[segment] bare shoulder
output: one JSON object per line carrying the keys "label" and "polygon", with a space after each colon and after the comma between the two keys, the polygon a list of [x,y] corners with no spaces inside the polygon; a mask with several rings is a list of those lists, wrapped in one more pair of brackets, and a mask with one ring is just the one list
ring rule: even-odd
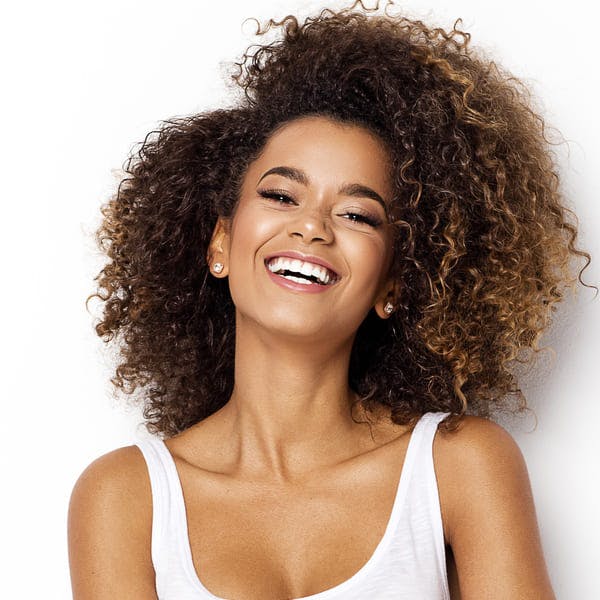
{"label": "bare shoulder", "polygon": [[73,492],[77,499],[80,495],[87,496],[86,492],[92,491],[97,492],[108,491],[112,488],[116,488],[120,491],[140,486],[149,488],[149,481],[145,461],[139,449],[135,446],[127,446],[112,451],[99,457],[86,467],[77,480]]}
{"label": "bare shoulder", "polygon": [[[464,508],[465,504],[474,504],[480,501],[489,501],[484,496],[485,492],[494,489],[495,495],[514,492],[516,485],[522,493],[529,493],[529,483],[526,465],[520,448],[511,435],[501,426],[486,418],[473,416],[464,416],[455,430],[449,431],[440,428],[435,436],[433,448],[436,473],[439,487],[447,541],[452,537],[456,513]],[[465,498],[467,491],[469,496]]]}
{"label": "bare shoulder", "polygon": [[439,457],[442,468],[446,462],[459,459],[463,468],[476,469],[486,469],[490,462],[495,463],[500,459],[504,462],[523,464],[523,456],[517,443],[506,429],[494,422],[486,418],[474,416],[464,416],[455,430],[449,431],[440,428],[434,442],[434,446],[439,450]]}
{"label": "bare shoulder", "polygon": [[533,598],[554,599],[545,565],[528,471],[522,452],[513,437],[502,427],[487,418],[468,416],[463,418],[456,430],[446,432],[441,428],[434,439],[433,452],[446,542],[451,546],[456,562],[462,600],[472,598]]}
{"label": "bare shoulder", "polygon": [[[139,449],[133,445],[114,450],[94,460],[80,475],[73,488],[69,508],[69,516],[73,518],[84,516],[88,519],[108,520],[108,524],[114,524],[134,514],[151,517],[151,495],[149,479],[145,461]],[[140,524],[141,519],[136,519],[136,523]]]}
{"label": "bare shoulder", "polygon": [[151,538],[152,504],[150,483],[144,458],[137,447],[131,446],[115,450],[96,459],[82,472],[74,486],[69,504],[68,523],[69,557],[74,598],[98,599],[111,597],[152,598],[154,591],[151,557]]}

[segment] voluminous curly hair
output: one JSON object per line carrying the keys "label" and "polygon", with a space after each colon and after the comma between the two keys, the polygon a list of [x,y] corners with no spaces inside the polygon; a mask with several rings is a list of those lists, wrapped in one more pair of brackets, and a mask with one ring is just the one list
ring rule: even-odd
{"label": "voluminous curly hair", "polygon": [[[163,121],[129,157],[118,191],[101,209],[103,220],[95,236],[109,260],[99,274],[96,296],[103,302],[103,315],[95,330],[106,341],[119,340],[120,362],[111,383],[128,395],[141,388],[149,431],[172,435],[211,415],[229,400],[233,387],[235,309],[226,280],[211,277],[205,256],[217,216],[232,217],[245,171],[277,127],[304,115],[322,115],[342,123],[359,124],[380,136],[392,154],[394,196],[389,213],[395,228],[393,275],[402,284],[395,314],[383,321],[372,310],[358,329],[351,356],[349,382],[367,409],[378,403],[390,406],[392,421],[407,424],[426,411],[451,411],[456,421],[465,413],[489,415],[495,407],[507,405],[510,398],[526,406],[512,366],[539,350],[538,341],[566,288],[575,286],[591,259],[588,253],[576,248],[577,220],[562,198],[556,162],[542,119],[533,109],[526,86],[469,47],[470,35],[454,26],[449,32],[397,15],[354,12],[357,3],[337,12],[327,9],[301,24],[291,14],[279,22],[271,19],[258,35],[279,26],[281,37],[244,54],[232,78],[241,93],[235,106]],[[587,259],[575,277],[571,258]]]}

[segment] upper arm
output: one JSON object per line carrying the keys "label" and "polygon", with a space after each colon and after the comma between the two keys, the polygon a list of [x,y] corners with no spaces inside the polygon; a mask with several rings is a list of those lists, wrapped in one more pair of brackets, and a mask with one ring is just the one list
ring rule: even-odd
{"label": "upper arm", "polygon": [[69,559],[74,600],[105,600],[119,598],[146,600],[157,599],[151,557],[152,503],[150,485],[144,460],[138,448],[132,446],[114,451],[99,458],[86,468],[75,484],[69,505],[68,526]]}
{"label": "upper arm", "polygon": [[434,453],[445,534],[454,556],[462,600],[486,599],[555,600],[544,560],[527,468],[519,447],[503,428],[486,419],[474,417],[466,417],[457,431],[447,433],[440,431],[434,440]]}

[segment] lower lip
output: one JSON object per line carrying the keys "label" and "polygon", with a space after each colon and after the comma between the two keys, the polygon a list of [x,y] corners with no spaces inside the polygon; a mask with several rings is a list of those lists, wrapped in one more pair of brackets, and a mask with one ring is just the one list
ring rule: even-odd
{"label": "lower lip", "polygon": [[314,283],[302,284],[295,282],[272,272],[266,267],[265,268],[270,278],[277,284],[290,290],[308,293],[321,293],[328,290],[332,285],[323,285]]}

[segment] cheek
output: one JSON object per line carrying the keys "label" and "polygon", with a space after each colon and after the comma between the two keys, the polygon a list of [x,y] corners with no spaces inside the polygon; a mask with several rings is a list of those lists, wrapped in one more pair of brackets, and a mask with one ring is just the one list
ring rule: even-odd
{"label": "cheek", "polygon": [[264,213],[259,215],[259,211],[255,210],[250,206],[241,205],[237,211],[232,224],[231,237],[229,252],[229,271],[234,277],[238,268],[245,269],[253,264],[256,254],[260,249],[273,235],[277,228],[276,220],[265,218]]}
{"label": "cheek", "polygon": [[365,286],[372,282],[373,286],[377,286],[382,279],[386,274],[389,258],[388,249],[385,240],[379,239],[366,239],[358,243],[351,241],[345,244],[344,252],[348,261],[351,266],[354,278],[361,281]]}

